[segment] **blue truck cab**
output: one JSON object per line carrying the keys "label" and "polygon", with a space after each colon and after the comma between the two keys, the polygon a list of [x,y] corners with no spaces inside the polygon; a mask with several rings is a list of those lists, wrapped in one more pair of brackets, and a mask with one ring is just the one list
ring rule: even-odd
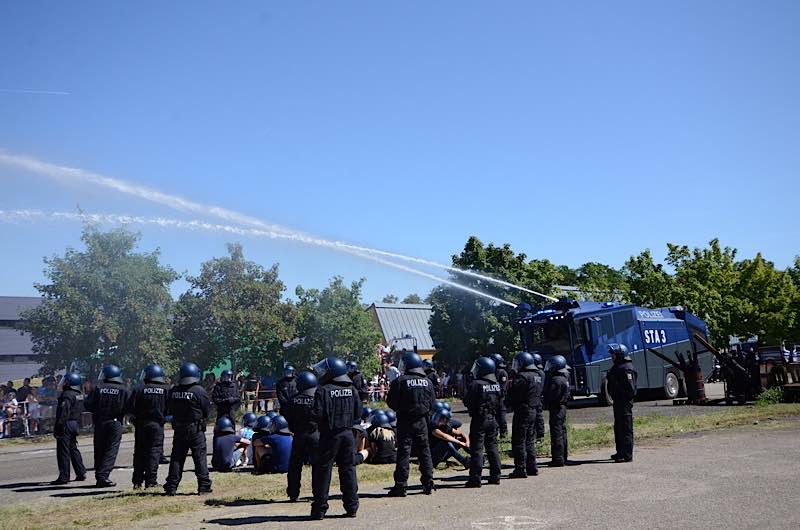
{"label": "blue truck cab", "polygon": [[519,333],[523,348],[527,351],[538,351],[545,360],[557,354],[563,355],[571,367],[571,384],[574,395],[598,395],[602,403],[610,401],[605,386],[605,374],[613,364],[607,347],[611,343],[624,344],[632,354],[633,362],[638,374],[637,389],[649,389],[663,389],[669,399],[677,397],[683,385],[683,374],[646,349],[652,348],[676,361],[678,354],[696,353],[704,373],[709,373],[713,366],[712,354],[692,337],[696,332],[708,341],[709,333],[706,323],[680,306],[654,309],[612,302],[578,301],[563,299],[537,310],[526,304],[521,304],[513,324]]}

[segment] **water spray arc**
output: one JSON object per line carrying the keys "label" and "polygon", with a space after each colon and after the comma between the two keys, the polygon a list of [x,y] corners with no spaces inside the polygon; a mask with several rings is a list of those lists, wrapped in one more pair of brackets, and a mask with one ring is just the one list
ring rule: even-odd
{"label": "water spray arc", "polygon": [[[81,169],[57,165],[27,157],[0,152],[0,164],[15,167],[54,179],[96,185],[134,196],[155,203],[167,206],[178,211],[199,213],[219,218],[229,222],[250,226],[277,234],[281,233],[301,242],[324,246],[359,256],[369,255],[378,256],[416,263],[475,278],[532,294],[553,301],[557,299],[536,291],[499,279],[472,271],[450,266],[429,260],[338,241],[332,241],[309,235],[297,230],[279,225],[267,223],[263,220],[218,206],[201,204],[179,196],[168,194],[121,180]],[[385,264],[389,262],[378,261]]]}
{"label": "water spray arc", "polygon": [[[162,227],[186,230],[195,230],[267,238],[275,240],[285,240],[321,246],[327,246],[312,238],[299,238],[289,234],[271,231],[245,228],[229,225],[209,223],[197,220],[189,221],[184,221],[159,217],[151,217],[90,213],[52,212],[44,212],[37,210],[0,210],[0,222],[12,223],[21,221],[30,222],[39,220],[66,221],[148,225],[154,225]],[[436,281],[507,306],[516,307],[513,303],[447,279],[375,256],[347,250],[349,254],[400,270]]]}

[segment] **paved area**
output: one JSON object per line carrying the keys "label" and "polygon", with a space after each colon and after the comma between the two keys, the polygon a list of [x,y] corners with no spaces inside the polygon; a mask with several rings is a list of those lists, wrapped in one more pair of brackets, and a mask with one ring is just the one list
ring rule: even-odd
{"label": "paved area", "polygon": [[543,468],[539,476],[523,480],[503,480],[499,486],[484,485],[480,490],[463,489],[464,475],[438,476],[439,489],[430,497],[415,493],[404,499],[388,499],[381,485],[366,485],[361,490],[361,506],[357,519],[342,519],[343,508],[337,496],[331,503],[330,517],[322,522],[307,521],[309,504],[305,502],[290,504],[285,502],[216,508],[169,518],[160,523],[149,520],[142,522],[142,528],[329,528],[340,523],[348,528],[615,528],[798,528],[797,487],[800,483],[797,460],[800,455],[800,422],[792,421],[777,426],[766,423],[750,427],[675,438],[637,447],[634,464],[614,464],[607,460],[608,451],[598,451],[579,456],[579,466],[553,469]]}

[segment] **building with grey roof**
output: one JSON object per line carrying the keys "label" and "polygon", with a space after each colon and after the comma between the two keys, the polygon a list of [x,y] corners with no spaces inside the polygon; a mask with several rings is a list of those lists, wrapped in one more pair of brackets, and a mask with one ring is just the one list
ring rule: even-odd
{"label": "building with grey roof", "polygon": [[424,358],[431,358],[437,351],[433,344],[429,329],[429,320],[432,313],[432,306],[425,304],[396,304],[376,303],[371,305],[366,309],[383,336],[383,345],[390,350],[413,350],[415,342],[419,354]]}
{"label": "building with grey roof", "polygon": [[40,297],[22,297],[0,296],[0,381],[17,380],[37,374],[41,364],[36,362],[35,355],[32,351],[32,344],[29,334],[22,334],[18,328],[21,322],[21,312],[36,307],[42,302]]}

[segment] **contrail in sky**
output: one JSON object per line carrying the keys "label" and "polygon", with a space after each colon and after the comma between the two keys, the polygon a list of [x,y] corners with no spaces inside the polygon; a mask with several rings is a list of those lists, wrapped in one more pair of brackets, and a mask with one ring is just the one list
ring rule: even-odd
{"label": "contrail in sky", "polygon": [[[161,227],[188,230],[195,230],[211,232],[230,233],[243,236],[264,237],[271,239],[285,240],[321,246],[330,248],[327,241],[285,233],[203,222],[198,220],[184,221],[159,217],[149,217],[109,214],[58,212],[45,212],[38,210],[0,210],[0,222],[10,223],[19,222],[31,222],[39,220],[60,221],[71,221],[119,224],[156,225]],[[447,279],[375,256],[345,249],[347,253],[407,272],[421,276],[454,287],[508,306],[515,307],[515,304],[472,288],[457,283]]]}
{"label": "contrail in sky", "polygon": [[425,265],[476,278],[533,294],[550,300],[557,301],[554,297],[502,280],[472,271],[461,269],[429,260],[338,241],[331,241],[307,235],[295,229],[267,223],[260,219],[218,206],[201,204],[182,197],[165,193],[149,188],[77,168],[56,165],[29,157],[0,152],[0,164],[19,168],[62,181],[89,183],[131,195],[184,212],[190,212],[217,217],[226,221],[266,230],[294,235],[315,240],[315,244],[323,244],[334,249],[381,256]]}
{"label": "contrail in sky", "polygon": [[23,89],[4,88],[0,88],[0,93],[30,94],[37,95],[71,95],[71,92],[52,90],[45,90]]}

